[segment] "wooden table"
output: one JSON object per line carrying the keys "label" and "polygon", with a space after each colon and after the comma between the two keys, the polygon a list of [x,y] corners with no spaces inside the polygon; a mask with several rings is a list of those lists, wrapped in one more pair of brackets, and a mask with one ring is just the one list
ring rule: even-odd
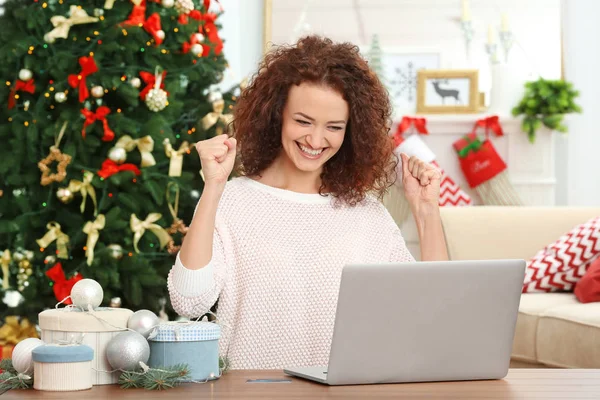
{"label": "wooden table", "polygon": [[[7,392],[0,396],[0,400],[19,399],[83,399],[87,400],[106,399],[222,399],[259,399],[263,400],[280,399],[368,399],[391,398],[466,399],[600,399],[600,369],[512,369],[504,380],[402,384],[338,386],[331,387],[287,376],[281,371],[232,370],[218,380],[205,384],[185,384],[176,388],[163,391],[147,391],[143,389],[121,389],[115,385],[94,386],[91,390],[79,392],[44,392],[32,390],[16,390]],[[246,383],[250,379],[290,379],[291,383]]]}

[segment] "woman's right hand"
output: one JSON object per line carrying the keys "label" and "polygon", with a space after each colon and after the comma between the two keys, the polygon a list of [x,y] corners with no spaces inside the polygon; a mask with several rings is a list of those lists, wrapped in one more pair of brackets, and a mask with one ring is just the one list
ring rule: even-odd
{"label": "woman's right hand", "polygon": [[221,134],[209,139],[197,142],[195,146],[200,158],[205,184],[225,184],[229,176],[233,169],[236,153],[236,139],[225,134]]}

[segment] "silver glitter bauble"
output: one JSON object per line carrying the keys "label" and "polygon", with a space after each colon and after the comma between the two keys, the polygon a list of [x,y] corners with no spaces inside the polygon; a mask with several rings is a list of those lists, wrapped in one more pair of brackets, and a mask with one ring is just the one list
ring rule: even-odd
{"label": "silver glitter bauble", "polygon": [[122,301],[120,297],[114,297],[110,299],[109,307],[114,308],[120,308],[122,305]]}
{"label": "silver glitter bauble", "polygon": [[161,0],[161,5],[166,8],[172,8],[174,6],[175,2],[175,0]]}
{"label": "silver glitter bauble", "polygon": [[13,260],[19,262],[25,259],[25,255],[24,253],[20,251],[17,251],[13,253]]}
{"label": "silver glitter bauble", "polygon": [[194,4],[192,0],[176,0],[174,6],[178,13],[183,14],[189,14],[193,9],[194,11]]}
{"label": "silver glitter bauble", "polygon": [[99,17],[104,15],[104,10],[100,8],[96,8],[93,10],[93,14],[95,17]]}
{"label": "silver glitter bauble", "polygon": [[163,110],[168,104],[167,97],[167,93],[163,90],[159,88],[154,88],[147,93],[145,101],[147,106],[151,111],[156,112]]}
{"label": "silver glitter bauble", "polygon": [[206,37],[202,34],[200,33],[196,33],[192,36],[195,38],[196,42],[203,42],[205,38]]}
{"label": "silver glitter bauble", "polygon": [[193,45],[190,50],[192,53],[193,54],[199,57],[202,56],[203,52],[203,46],[200,44],[197,43]]}
{"label": "silver glitter bauble", "polygon": [[135,88],[139,88],[141,85],[141,80],[139,78],[135,77],[130,80],[130,85]]}
{"label": "silver glitter bauble", "polygon": [[134,330],[142,335],[147,339],[151,332],[159,323],[159,319],[157,315],[152,311],[143,309],[143,310],[136,311],[133,315],[131,315],[128,321],[127,327]]}
{"label": "silver glitter bauble", "polygon": [[126,331],[120,333],[110,340],[106,348],[106,356],[108,361],[112,368],[125,371],[133,371],[141,369],[139,362],[147,363],[150,355],[150,347],[145,337],[136,332]]}
{"label": "silver glitter bauble", "polygon": [[25,249],[24,254],[27,260],[32,261],[34,257],[34,252],[30,250],[26,250]]}
{"label": "silver glitter bauble", "polygon": [[125,149],[120,147],[113,147],[109,150],[108,157],[108,158],[118,164],[121,164],[125,162],[127,157],[127,153]]}
{"label": "silver glitter bauble", "polygon": [[57,92],[54,97],[55,101],[59,103],[64,103],[67,99],[67,95],[63,92]]}
{"label": "silver glitter bauble", "polygon": [[104,88],[101,86],[94,86],[93,88],[92,86],[91,92],[92,96],[96,98],[100,98],[104,96],[105,92],[104,93]]}
{"label": "silver glitter bauble", "polygon": [[191,198],[195,200],[199,199],[200,197],[200,192],[197,190],[191,190],[190,193]]}
{"label": "silver glitter bauble", "polygon": [[62,203],[67,204],[73,199],[74,195],[72,191],[65,187],[57,189],[56,195],[57,197]]}
{"label": "silver glitter bauble", "polygon": [[208,95],[207,99],[208,101],[208,102],[212,103],[223,99],[223,96],[221,92],[211,91]]}
{"label": "silver glitter bauble", "polygon": [[110,257],[114,259],[119,260],[123,257],[123,249],[121,245],[117,244],[111,244],[106,247],[109,249],[109,253]]}
{"label": "silver glitter bauble", "polygon": [[32,80],[33,75],[32,71],[24,68],[20,70],[18,76],[20,80],[25,81],[29,81],[31,78]]}
{"label": "silver glitter bauble", "polygon": [[45,256],[44,263],[48,265],[52,265],[56,264],[57,259],[56,256],[52,255]]}
{"label": "silver glitter bauble", "polygon": [[89,304],[95,309],[101,304],[104,295],[103,290],[99,283],[95,280],[86,278],[75,283],[71,290],[71,299],[74,305],[82,309],[87,310]]}

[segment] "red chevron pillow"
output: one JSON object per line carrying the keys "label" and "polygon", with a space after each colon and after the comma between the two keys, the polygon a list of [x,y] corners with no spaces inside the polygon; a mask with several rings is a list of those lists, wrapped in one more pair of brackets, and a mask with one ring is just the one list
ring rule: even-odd
{"label": "red chevron pillow", "polygon": [[528,293],[543,292],[572,291],[576,283],[582,278],[592,261],[600,256],[600,217],[595,217],[584,223],[577,226],[554,242],[537,253],[533,258],[528,261],[522,293]]}

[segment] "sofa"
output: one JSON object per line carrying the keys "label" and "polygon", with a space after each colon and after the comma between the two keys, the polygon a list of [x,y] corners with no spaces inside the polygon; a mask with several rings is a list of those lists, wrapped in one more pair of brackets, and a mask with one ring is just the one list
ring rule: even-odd
{"label": "sofa", "polygon": [[[445,207],[440,211],[450,260],[463,260],[517,258],[527,260],[543,248],[577,225],[600,214],[600,207],[527,207],[478,206],[474,207]],[[521,297],[511,359],[511,368],[600,368],[600,303],[580,303],[573,293],[523,293]]]}

